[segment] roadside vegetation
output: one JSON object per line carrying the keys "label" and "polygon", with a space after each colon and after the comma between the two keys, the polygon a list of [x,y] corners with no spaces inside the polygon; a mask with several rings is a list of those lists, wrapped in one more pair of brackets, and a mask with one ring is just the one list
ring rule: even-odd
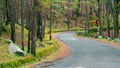
{"label": "roadside vegetation", "polygon": [[[45,37],[43,42],[42,42],[39,40],[37,41],[36,56],[31,55],[33,54],[28,53],[27,56],[23,57],[25,56],[11,55],[8,51],[8,45],[10,44],[8,44],[10,32],[9,34],[10,29],[9,31],[10,28],[8,27],[10,26],[6,27],[7,29],[5,33],[4,31],[4,35],[0,38],[1,43],[0,41],[0,55],[1,53],[0,58],[0,68],[14,68],[21,65],[28,63],[34,62],[38,61],[37,62],[43,58],[44,58],[49,55],[53,53],[54,51],[55,53],[58,47],[59,47],[57,43],[58,42],[56,42],[52,40],[49,41],[49,36],[50,35],[46,34],[46,37]],[[21,41],[20,37],[21,33],[20,33],[21,31],[20,30],[21,26],[20,25],[16,25],[16,31],[17,35],[20,35],[15,38],[17,38],[16,45],[17,43],[19,47],[22,48],[20,42]],[[25,38],[26,38],[27,38],[27,35],[28,32],[25,28]],[[25,50],[26,53],[27,51],[27,47],[25,44]],[[24,43],[27,44],[27,39],[24,41],[26,42]]]}
{"label": "roadside vegetation", "polygon": [[[110,40],[114,40],[116,42],[120,42],[120,0],[72,0],[0,0],[0,55],[0,68],[9,68],[7,67],[13,68],[21,65],[24,63],[28,63],[32,61],[38,61],[38,60],[47,56],[56,51],[59,47],[55,40],[52,40],[52,33],[54,33],[66,31],[76,31],[76,34],[82,36],[98,38],[105,38],[110,41]],[[12,55],[8,52],[8,41],[10,40],[14,42],[19,48],[27,53],[27,56],[23,57],[24,56]]]}

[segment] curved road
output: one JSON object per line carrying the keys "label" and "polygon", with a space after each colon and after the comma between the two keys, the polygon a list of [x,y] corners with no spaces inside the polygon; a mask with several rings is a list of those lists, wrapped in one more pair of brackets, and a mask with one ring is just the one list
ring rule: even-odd
{"label": "curved road", "polygon": [[120,50],[116,48],[111,46],[111,45],[95,41],[96,40],[92,40],[83,38],[79,38],[74,36],[74,32],[65,32],[63,33],[58,33],[56,36],[66,44],[71,47],[72,51],[72,52],[71,56],[68,57],[55,63],[54,65],[47,67],[50,68],[120,68]]}

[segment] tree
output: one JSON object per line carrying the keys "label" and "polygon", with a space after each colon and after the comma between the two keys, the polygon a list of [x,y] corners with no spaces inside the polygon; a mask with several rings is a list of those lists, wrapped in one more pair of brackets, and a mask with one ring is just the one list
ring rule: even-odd
{"label": "tree", "polygon": [[108,38],[110,38],[110,17],[111,5],[109,0],[107,0],[106,3],[106,11],[107,23],[107,30]]}
{"label": "tree", "polygon": [[25,11],[24,7],[25,8],[24,4],[24,0],[21,0],[21,26],[22,24],[21,35],[22,35],[21,38],[22,49],[24,52],[24,21],[25,15],[24,17],[25,13],[24,15],[25,12],[24,9]]}
{"label": "tree", "polygon": [[49,36],[50,36],[49,40],[53,39],[52,38],[51,34],[52,30],[52,14],[53,16],[52,11],[52,1],[50,4],[50,27]]}
{"label": "tree", "polygon": [[[116,22],[116,37],[114,38],[118,38],[119,34],[119,12],[120,4],[120,0],[115,0],[115,18],[116,16],[115,20],[116,18],[115,24]],[[115,27],[115,26],[114,25],[114,27]]]}
{"label": "tree", "polygon": [[75,26],[78,26],[78,18],[81,14],[80,10],[81,12],[80,1],[81,0],[74,0],[73,7],[73,11],[75,8],[75,17],[76,15],[75,20]]}
{"label": "tree", "polygon": [[114,0],[116,1],[111,0],[113,12],[113,14],[112,12],[113,16],[114,24],[113,22],[114,25],[114,38],[118,38],[119,32],[119,8],[120,0]]}
{"label": "tree", "polygon": [[88,10],[88,0],[86,0],[86,6],[85,4],[86,11],[86,15],[85,28],[85,34],[88,34],[89,30],[89,25],[88,21],[89,17]]}
{"label": "tree", "polygon": [[11,19],[10,17],[11,21],[10,19],[11,25],[11,39],[14,43],[15,42],[15,38],[16,40],[15,36],[16,38],[15,33],[15,29],[16,17],[15,15],[16,11],[16,0],[12,0],[12,1],[9,0],[9,9],[10,15]]}
{"label": "tree", "polygon": [[8,23],[11,22],[10,11],[10,9],[9,2],[10,4],[9,0],[4,0],[5,6],[6,20],[7,18],[6,23],[6,25],[10,24]]}
{"label": "tree", "polygon": [[67,16],[66,17],[68,21],[67,23],[68,29],[69,31],[70,27],[70,0],[67,0],[68,4],[67,2],[67,8],[68,6],[67,11],[67,15],[66,13]]}
{"label": "tree", "polygon": [[32,6],[31,1],[32,0],[27,0],[27,11],[28,9],[27,13],[26,22],[28,25],[27,24],[28,30],[28,48],[27,52],[29,53],[31,50],[31,42],[30,44],[31,38],[31,13],[30,12],[32,11],[31,6],[32,8],[31,4]]}
{"label": "tree", "polygon": [[2,34],[2,0],[0,0],[0,38]]}
{"label": "tree", "polygon": [[36,53],[36,42],[37,38],[35,37],[37,37],[36,32],[37,34],[36,25],[36,12],[35,14],[36,10],[35,9],[37,2],[36,0],[32,0],[32,21],[31,26],[32,24],[31,29],[31,33],[32,43],[31,48],[31,52],[35,57]]}
{"label": "tree", "polygon": [[43,32],[43,24],[42,15],[42,11],[43,10],[37,12],[37,35],[40,40],[43,41],[43,34],[42,36]]}
{"label": "tree", "polygon": [[99,0],[97,0],[98,4],[98,15],[97,13],[99,22],[100,23],[99,34],[101,37],[103,34],[102,32],[103,30],[102,24],[103,24],[101,12],[101,1]]}

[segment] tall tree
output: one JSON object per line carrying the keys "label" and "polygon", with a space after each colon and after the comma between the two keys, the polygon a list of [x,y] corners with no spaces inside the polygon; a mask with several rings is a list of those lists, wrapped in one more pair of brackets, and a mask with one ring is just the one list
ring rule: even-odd
{"label": "tall tree", "polygon": [[88,2],[87,4],[88,0],[86,0],[86,6],[85,4],[86,11],[86,15],[85,28],[85,33],[88,34],[89,30],[89,25],[88,21],[89,17],[88,10]]}
{"label": "tall tree", "polygon": [[42,15],[42,11],[43,10],[37,12],[37,34],[38,38],[42,41],[43,39],[43,35],[42,37],[43,31],[43,24]]}
{"label": "tall tree", "polygon": [[106,11],[107,23],[107,28],[108,38],[110,38],[110,17],[111,5],[109,0],[107,0],[106,3]]}
{"label": "tall tree", "polygon": [[67,9],[68,13],[67,11],[67,18],[66,16],[68,23],[67,21],[68,31],[70,28],[70,6],[71,8],[70,4],[70,0],[67,0],[67,4],[68,10]]}
{"label": "tall tree", "polygon": [[30,41],[31,39],[31,12],[30,14],[31,10],[31,2],[32,4],[31,0],[27,0],[27,11],[28,9],[27,14],[26,20],[28,31],[28,52],[27,50],[28,54],[31,50],[30,48],[31,48],[30,44],[31,45]]}
{"label": "tall tree", "polygon": [[5,9],[6,17],[7,21],[6,19],[6,25],[10,24],[8,23],[11,22],[10,11],[11,13],[10,9],[10,5],[9,2],[10,4],[9,0],[4,0],[5,4]]}
{"label": "tall tree", "polygon": [[24,0],[21,0],[21,26],[22,24],[21,35],[22,35],[21,38],[22,49],[24,52],[24,21],[25,15],[24,17],[25,13],[24,15],[25,11],[24,7],[25,8],[24,4]]}
{"label": "tall tree", "polygon": [[9,0],[9,9],[11,20],[11,39],[14,43],[16,39],[15,33],[15,29],[16,17],[15,15],[16,11],[16,0],[11,0],[13,1]]}
{"label": "tall tree", "polygon": [[114,38],[118,38],[119,32],[119,10],[120,6],[119,8],[120,0],[116,0],[113,2],[113,0],[112,1],[112,3],[115,5],[113,6],[114,8],[115,19],[114,22]]}
{"label": "tall tree", "polygon": [[52,14],[53,16],[52,11],[52,2],[50,2],[50,27],[49,36],[50,36],[49,40],[53,39],[52,38],[51,34],[52,32],[52,16],[53,18]]}
{"label": "tall tree", "polygon": [[0,38],[2,34],[2,0],[0,0]]}
{"label": "tall tree", "polygon": [[36,3],[37,1],[36,0],[32,0],[32,21],[31,25],[32,24],[31,29],[31,33],[32,43],[31,48],[31,52],[35,57],[36,53],[36,12],[35,14],[36,10],[35,12]]}
{"label": "tall tree", "polygon": [[101,35],[103,35],[102,31],[103,33],[103,29],[102,24],[103,24],[101,12],[101,1],[99,0],[97,0],[98,4],[98,14],[97,14],[99,21],[100,25],[99,30],[99,35],[103,36]]}
{"label": "tall tree", "polygon": [[111,0],[112,10],[113,21],[115,22],[113,22],[114,26],[114,38],[118,38],[119,30],[119,16],[118,18],[119,14],[119,5],[120,1],[118,0],[113,1],[115,0]]}

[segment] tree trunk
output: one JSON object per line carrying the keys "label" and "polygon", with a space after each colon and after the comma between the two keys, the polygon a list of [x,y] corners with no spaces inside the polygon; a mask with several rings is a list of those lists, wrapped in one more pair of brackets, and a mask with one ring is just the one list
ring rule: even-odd
{"label": "tree trunk", "polygon": [[0,0],[0,38],[2,34],[2,0]]}
{"label": "tree trunk", "polygon": [[110,36],[110,8],[111,8],[109,0],[107,0],[106,5],[106,11],[107,23],[107,29],[108,39]]}
{"label": "tree trunk", "polygon": [[102,37],[103,33],[103,29],[102,25],[103,23],[101,13],[101,4],[100,0],[96,0],[98,1],[98,17],[100,25],[99,30],[99,35],[101,35]]}
{"label": "tree trunk", "polygon": [[50,28],[49,35],[49,39],[50,41],[52,39],[51,35],[52,29],[52,16],[53,18],[52,13],[52,3],[50,3]]}
{"label": "tree trunk", "polygon": [[115,38],[118,38],[119,34],[119,10],[120,6],[119,8],[120,0],[116,0],[114,1],[115,3],[114,4],[115,8],[114,6],[115,12],[115,19],[117,19],[113,22],[117,25],[113,27],[117,27],[115,29],[116,32],[114,33],[116,34]]}
{"label": "tree trunk", "polygon": [[[88,18],[89,20],[88,15],[88,7],[87,2],[85,7],[86,9],[86,15],[85,28],[85,34],[88,34],[89,30],[89,27]],[[88,0],[86,0],[86,1],[87,1]]]}
{"label": "tree trunk", "polygon": [[37,30],[37,36],[42,42],[43,40],[43,27],[42,14],[42,10],[39,12],[37,12],[37,27],[38,25]]}
{"label": "tree trunk", "polygon": [[6,21],[6,25],[10,24],[8,23],[11,22],[10,11],[10,7],[9,0],[5,0],[5,8],[7,20]]}
{"label": "tree trunk", "polygon": [[69,2],[68,6],[68,11],[67,16],[68,24],[67,22],[68,26],[68,31],[70,28],[70,9],[69,8],[71,7],[70,4],[70,0],[68,0],[68,4]]}
{"label": "tree trunk", "polygon": [[46,21],[46,15],[45,13],[44,20],[43,30],[44,32],[43,33],[43,37],[45,37],[45,33]]}
{"label": "tree trunk", "polygon": [[32,19],[31,16],[31,12],[30,14],[31,10],[30,11],[31,7],[31,0],[27,0],[27,11],[28,9],[27,15],[27,19],[26,17],[27,22],[28,34],[28,48],[27,52],[29,53],[31,50],[30,51],[31,45],[30,47],[31,43],[30,45],[31,35],[31,23],[30,19]]}
{"label": "tree trunk", "polygon": [[11,23],[11,39],[14,43],[15,41],[15,24],[16,20],[15,17],[16,19],[15,12],[16,14],[15,9],[16,9],[15,6],[16,1],[14,0],[11,1],[9,0],[9,10],[10,8],[9,12],[10,10]]}
{"label": "tree trunk", "polygon": [[119,1],[117,0],[113,1],[115,0],[111,0],[112,10],[113,21],[114,27],[114,38],[118,38],[119,26],[118,28],[119,24],[118,26],[119,20],[118,18],[119,12],[118,8],[119,9],[118,5]]}
{"label": "tree trunk", "polygon": [[21,32],[21,36],[22,34],[21,39],[22,49],[24,52],[24,11],[25,13],[24,9],[25,11],[24,6],[25,8],[24,4],[24,0],[21,0],[21,26],[22,24]]}
{"label": "tree trunk", "polygon": [[35,7],[35,1],[33,0],[32,1],[33,6],[32,11],[32,28],[31,35],[32,41],[31,52],[35,57],[36,53],[36,22],[35,18],[36,20]]}

